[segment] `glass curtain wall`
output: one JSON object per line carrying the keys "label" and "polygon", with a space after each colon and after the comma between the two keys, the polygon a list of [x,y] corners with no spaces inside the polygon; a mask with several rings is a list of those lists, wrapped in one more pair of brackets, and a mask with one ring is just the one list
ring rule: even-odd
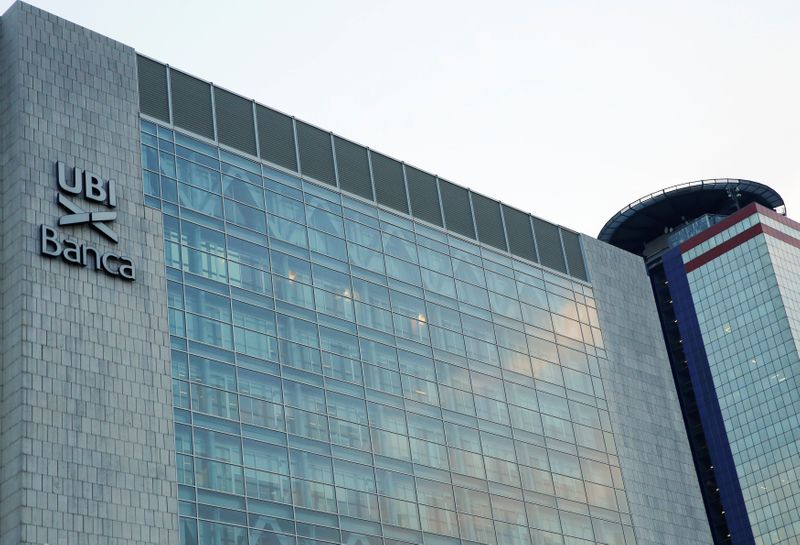
{"label": "glass curtain wall", "polygon": [[167,270],[182,545],[378,544],[633,545],[635,540],[598,366],[605,353],[591,286],[403,216],[143,120],[141,133],[146,202],[163,213],[165,259]]}

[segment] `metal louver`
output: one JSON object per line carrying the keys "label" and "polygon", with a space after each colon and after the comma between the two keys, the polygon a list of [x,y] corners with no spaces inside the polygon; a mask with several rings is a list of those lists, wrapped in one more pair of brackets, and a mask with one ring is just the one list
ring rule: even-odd
{"label": "metal louver", "polygon": [[211,86],[207,83],[179,71],[171,70],[170,83],[171,81],[173,120],[175,125],[210,139],[214,139],[214,129],[211,103]]}

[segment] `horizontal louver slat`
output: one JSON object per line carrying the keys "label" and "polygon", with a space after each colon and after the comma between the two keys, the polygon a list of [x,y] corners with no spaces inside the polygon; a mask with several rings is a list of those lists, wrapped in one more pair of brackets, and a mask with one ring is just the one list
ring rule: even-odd
{"label": "horizontal louver slat", "polygon": [[402,163],[383,155],[370,150],[376,197],[377,202],[384,205],[404,213],[408,213],[408,207],[404,181]]}
{"label": "horizontal louver slat", "polygon": [[469,195],[468,190],[451,183],[444,180],[440,179],[439,184],[446,228],[468,237],[475,239],[475,230],[472,217]]}
{"label": "horizontal louver slat", "polygon": [[214,139],[214,131],[211,96],[211,88],[209,84],[179,71],[171,70],[170,83],[171,81],[173,118],[175,125],[210,139]]}
{"label": "horizontal louver slat", "polygon": [[567,272],[563,254],[558,226],[534,217],[532,219],[541,264],[561,272]]}
{"label": "horizontal louver slat", "polygon": [[440,203],[436,182],[436,178],[432,175],[412,167],[406,166],[406,176],[411,207],[411,212],[413,216],[428,222],[439,226],[443,225],[441,214]]}
{"label": "horizontal louver slat", "polygon": [[214,92],[218,139],[220,143],[227,145],[252,155],[257,155],[252,103],[244,98],[216,87]]}
{"label": "horizontal louver slat", "polygon": [[561,233],[568,267],[569,274],[583,280],[588,280],[587,273],[585,266],[581,244],[580,237],[577,233],[561,229]]}
{"label": "horizontal louver slat", "polygon": [[140,111],[145,114],[169,123],[169,101],[166,66],[157,62],[141,56],[137,56]]}
{"label": "horizontal louver slat", "polygon": [[331,185],[336,185],[331,138],[329,133],[303,122],[296,121],[297,134],[300,157],[300,169],[302,174]]}
{"label": "horizontal louver slat", "polygon": [[294,171],[298,170],[297,163],[293,122],[291,117],[261,105],[257,105],[256,109],[257,125],[260,153],[262,159],[284,167]]}
{"label": "horizontal louver slat", "polygon": [[493,200],[478,194],[472,193],[471,195],[478,237],[479,241],[503,250],[507,250],[506,242],[504,234],[499,202]]}
{"label": "horizontal louver slat", "polygon": [[337,168],[340,188],[370,200],[374,200],[370,177],[369,162],[366,148],[339,137],[335,135],[334,142]]}
{"label": "horizontal louver slat", "polygon": [[509,251],[514,254],[534,262],[538,262],[535,251],[535,248],[529,215],[516,209],[503,205],[503,213],[508,237]]}

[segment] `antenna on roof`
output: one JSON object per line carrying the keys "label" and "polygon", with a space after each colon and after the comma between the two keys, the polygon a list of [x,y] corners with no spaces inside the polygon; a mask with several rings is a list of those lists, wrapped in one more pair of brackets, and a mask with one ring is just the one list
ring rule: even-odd
{"label": "antenna on roof", "polygon": [[726,191],[727,192],[727,196],[733,200],[737,211],[740,209],[740,205],[739,200],[742,196],[737,183],[734,187],[728,187]]}

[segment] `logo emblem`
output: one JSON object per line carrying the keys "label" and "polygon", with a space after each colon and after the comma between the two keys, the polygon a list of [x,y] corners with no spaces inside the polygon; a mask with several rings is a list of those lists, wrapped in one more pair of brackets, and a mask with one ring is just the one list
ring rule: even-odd
{"label": "logo emblem", "polygon": [[[58,161],[57,166],[58,187],[61,191],[74,195],[84,194],[85,199],[103,204],[110,209],[116,208],[116,188],[113,180],[104,181],[98,176],[90,172],[74,167],[71,181],[67,179],[65,163]],[[114,211],[98,212],[87,211],[74,203],[62,194],[58,194],[57,201],[60,206],[70,213],[61,217],[58,221],[59,226],[87,224],[102,234],[114,243],[118,243],[118,235],[106,224],[116,220],[118,214]]]}
{"label": "logo emblem", "polygon": [[[119,237],[109,224],[117,219],[117,212],[113,210],[117,206],[115,181],[111,180],[104,181],[100,177],[89,171],[74,167],[70,178],[63,162],[56,162],[58,187],[57,204],[69,213],[60,217],[58,221],[58,226],[81,225],[85,224],[96,230],[109,240],[116,244]],[[131,258],[113,251],[104,251],[88,244],[72,238],[64,238],[55,228],[42,224],[40,228],[40,253],[49,258],[60,258],[69,264],[102,272],[129,281],[135,281],[135,267]],[[85,199],[102,205],[111,210],[103,211],[86,210],[72,200],[70,196],[81,196]]]}

